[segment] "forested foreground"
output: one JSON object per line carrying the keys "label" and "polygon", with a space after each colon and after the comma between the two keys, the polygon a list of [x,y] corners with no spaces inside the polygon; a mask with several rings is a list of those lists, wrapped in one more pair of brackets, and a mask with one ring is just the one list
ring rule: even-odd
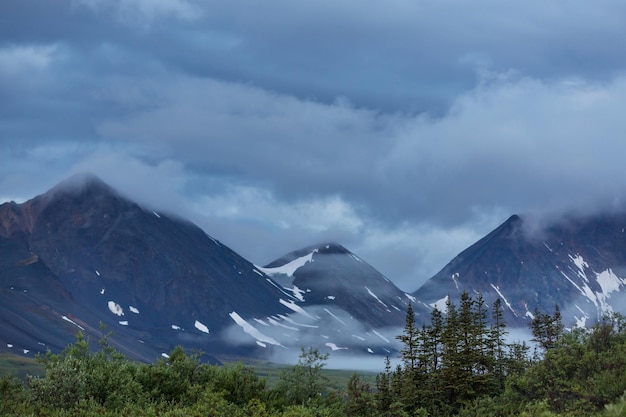
{"label": "forested foreground", "polygon": [[417,328],[410,306],[403,334],[398,336],[403,346],[400,355],[401,363],[392,369],[388,358],[384,370],[372,385],[355,373],[345,387],[332,387],[322,372],[327,356],[314,349],[303,349],[298,364],[284,369],[272,387],[250,367],[239,364],[219,366],[202,363],[199,355],[187,353],[179,347],[153,364],[136,364],[114,349],[103,335],[98,351],[90,350],[88,341],[81,335],[60,354],[47,354],[40,358],[45,367],[44,375],[23,381],[6,375],[0,379],[0,416],[254,416],[279,417],[346,416],[390,417],[395,416],[626,416],[626,320],[618,314],[607,316],[590,330],[578,329],[567,331],[563,329],[558,308],[551,314],[536,312],[532,321],[533,347],[523,343],[507,343],[507,330],[499,300],[488,309],[479,294],[476,300],[464,294],[458,307],[448,302],[445,312],[433,310],[430,324]]}

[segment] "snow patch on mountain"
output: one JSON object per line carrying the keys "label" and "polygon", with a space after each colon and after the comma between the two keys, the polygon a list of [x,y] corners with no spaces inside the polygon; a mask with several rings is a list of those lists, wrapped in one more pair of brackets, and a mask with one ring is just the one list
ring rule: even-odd
{"label": "snow patch on mountain", "polygon": [[268,320],[269,323],[275,326],[284,328],[290,330],[295,331],[299,331],[299,329],[295,327],[289,326],[286,325],[271,317],[269,317]]}
{"label": "snow patch on mountain", "polygon": [[390,343],[389,339],[388,339],[377,331],[376,330],[372,330],[372,332],[380,338],[387,343]]}
{"label": "snow patch on mountain", "polygon": [[378,296],[374,293],[366,286],[365,287],[369,295],[376,299],[376,300],[386,308],[387,308],[387,305],[383,302],[382,302]]}
{"label": "snow patch on mountain", "polygon": [[279,274],[287,275],[289,277],[293,277],[294,273],[301,267],[309,262],[313,262],[313,255],[318,252],[317,248],[310,253],[294,260],[282,266],[273,268],[264,268],[257,266],[256,267],[267,275],[271,276]]}
{"label": "snow patch on mountain", "polygon": [[504,301],[507,306],[516,317],[518,316],[516,312],[513,308],[509,301],[504,296],[500,290],[499,287],[494,285],[495,284],[490,284],[491,287],[496,291],[500,298]]}
{"label": "snow patch on mountain", "polygon": [[601,307],[601,313],[607,311],[614,311],[608,301],[612,292],[619,291],[620,287],[626,283],[626,281],[616,276],[610,268],[600,273],[596,273],[596,280],[601,288],[601,292],[595,292],[596,296]]}
{"label": "snow patch on mountain", "polygon": [[451,278],[453,281],[457,290],[459,290],[459,286],[457,280],[458,276],[459,278],[459,273],[457,272],[453,274],[452,273]]}
{"label": "snow patch on mountain", "polygon": [[[607,311],[612,311],[613,309],[608,300],[613,292],[620,290],[622,286],[626,285],[626,279],[619,278],[610,268],[599,273],[595,273],[595,281],[600,288],[600,291],[593,291],[589,285],[586,285],[590,282],[584,268],[590,268],[581,256],[570,256],[570,258],[578,268],[577,275],[585,281],[580,285],[574,282],[564,271],[560,271],[563,277],[567,279],[576,289],[596,307],[599,315]],[[577,322],[582,319],[576,318]]]}
{"label": "snow patch on mountain", "polygon": [[581,315],[580,317],[574,316],[574,318],[576,322],[575,326],[578,327],[582,328],[586,327],[586,322],[588,318],[589,320],[589,315],[582,309],[577,305],[574,306],[580,311]]}
{"label": "snow patch on mountain", "polygon": [[270,325],[266,323],[262,320],[257,318],[254,318],[255,321],[260,324],[264,326],[269,327]]}
{"label": "snow patch on mountain", "polygon": [[340,319],[340,318],[335,315],[329,310],[326,308],[323,309],[330,315],[330,316],[334,318],[338,321],[345,326],[346,326],[346,323]]}
{"label": "snow patch on mountain", "polygon": [[346,347],[339,347],[334,343],[330,342],[328,342],[324,344],[328,347],[333,351],[342,350],[348,350],[348,348]]}
{"label": "snow patch on mountain", "polygon": [[276,288],[282,293],[288,297],[293,298],[294,298],[293,294],[292,294],[285,292],[284,288],[283,288],[279,286],[272,280],[268,278],[266,278],[266,281]]}
{"label": "snow patch on mountain", "polygon": [[314,318],[301,307],[297,305],[292,301],[286,301],[280,298],[279,302],[290,309],[297,313],[301,314],[309,318],[314,319]]}
{"label": "snow patch on mountain", "polygon": [[528,304],[526,303],[524,303],[524,306],[525,312],[524,316],[530,318],[532,320],[534,319],[534,315],[530,312],[528,308]]}
{"label": "snow patch on mountain", "polygon": [[614,274],[610,268],[600,273],[596,273],[596,279],[602,290],[602,293],[608,297],[609,294],[615,291],[619,291],[621,286],[626,284],[626,279],[623,279]]}
{"label": "snow patch on mountain", "polygon": [[194,324],[194,327],[200,331],[208,334],[209,332],[209,330],[207,326],[200,322],[201,321],[196,320]]}
{"label": "snow patch on mountain", "polygon": [[85,329],[85,328],[81,326],[74,321],[68,318],[68,317],[64,315],[63,314],[62,319],[74,325],[80,329],[84,331]]}
{"label": "snow patch on mountain", "polygon": [[446,296],[435,302],[429,305],[433,308],[436,308],[441,311],[444,312],[445,312],[449,297],[446,294]]}
{"label": "snow patch on mountain", "polygon": [[578,269],[578,275],[582,278],[587,282],[589,282],[589,281],[586,275],[585,269],[590,267],[589,266],[588,264],[581,255],[577,254],[573,256],[570,253],[569,257]]}
{"label": "snow patch on mountain", "polygon": [[280,343],[271,337],[266,335],[262,333],[257,329],[240,316],[237,312],[234,311],[228,314],[234,322],[242,328],[244,332],[248,334],[254,338],[259,346],[266,347],[266,344],[270,344],[278,346],[282,346]]}
{"label": "snow patch on mountain", "polygon": [[592,291],[587,287],[584,289],[574,282],[565,272],[561,271],[560,272],[563,277],[567,279],[573,286],[581,292],[581,294],[585,296],[590,299],[593,303],[597,305],[595,298]]}
{"label": "snow patch on mountain", "polygon": [[109,310],[114,314],[118,316],[123,316],[124,314],[123,308],[120,305],[113,301],[108,301],[107,305],[108,305]]}
{"label": "snow patch on mountain", "polygon": [[294,284],[292,288],[287,287],[283,287],[285,290],[290,291],[293,295],[293,297],[297,299],[301,302],[305,301],[303,294],[305,294],[305,292],[295,285]]}
{"label": "snow patch on mountain", "polygon": [[297,326],[311,328],[319,328],[319,326],[315,325],[306,324],[298,322],[290,318],[290,317],[279,314],[278,316],[285,321]]}

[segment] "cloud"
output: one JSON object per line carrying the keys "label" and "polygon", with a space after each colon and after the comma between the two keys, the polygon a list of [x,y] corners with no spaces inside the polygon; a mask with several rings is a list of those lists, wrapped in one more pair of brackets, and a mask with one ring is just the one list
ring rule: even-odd
{"label": "cloud", "polygon": [[[244,181],[267,184],[280,195],[291,196],[338,194],[357,205],[364,204],[378,213],[451,222],[467,221],[477,213],[495,207],[517,210],[557,210],[573,204],[604,204],[622,193],[625,185],[615,174],[626,144],[614,134],[625,127],[618,110],[626,100],[626,77],[620,76],[607,83],[593,83],[567,79],[549,83],[531,78],[504,75],[501,79],[486,82],[456,100],[448,113],[442,117],[387,115],[339,103],[325,104],[272,93],[258,88],[203,79],[182,78],[161,89],[162,105],[154,109],[103,123],[99,130],[104,137],[138,143],[155,157],[170,155],[188,160],[192,165],[225,172]],[[606,183],[608,187],[597,187],[597,180]],[[149,92],[155,85],[146,84]]]}
{"label": "cloud", "polygon": [[196,20],[202,16],[202,11],[197,2],[188,0],[73,0],[73,4],[83,6],[95,11],[104,11],[113,13],[116,18],[126,24],[133,25],[148,26],[156,20],[171,17],[184,20]]}
{"label": "cloud", "polygon": [[[403,332],[401,328],[370,329],[356,320],[343,310],[329,306],[308,306],[304,309],[308,315],[294,314],[277,317],[252,319],[247,321],[247,332],[238,325],[234,324],[223,331],[219,336],[231,344],[255,346],[258,339],[270,347],[267,351],[268,360],[277,363],[288,363],[293,364],[297,362],[301,347],[307,348],[312,347],[330,355],[329,366],[335,369],[346,369],[347,364],[341,365],[342,360],[348,356],[353,358],[358,356],[368,360],[351,369],[381,369],[384,365],[383,358],[400,349],[400,344],[395,337]],[[342,348],[334,351],[332,345]]]}
{"label": "cloud", "polygon": [[[488,0],[483,0],[470,4],[460,1],[445,2],[427,1],[411,4],[398,0],[389,2],[376,1],[365,4],[352,1],[332,2],[325,1],[287,4],[276,1],[257,3],[230,2],[216,7],[207,6],[206,23],[224,33],[235,34],[240,41],[237,49],[221,56],[221,64],[233,78],[228,80],[249,81],[261,87],[304,98],[312,97],[328,103],[339,95],[347,96],[361,105],[389,110],[418,112],[428,110],[442,112],[457,95],[472,88],[477,80],[476,73],[485,69],[500,72],[517,69],[534,78],[552,79],[564,76],[576,76],[605,81],[626,64],[624,57],[615,53],[615,40],[625,37],[624,5],[611,1],[603,1],[599,4],[578,4],[574,7],[520,2],[497,4]],[[204,61],[199,55],[194,61],[194,68],[207,76],[217,76],[214,60]]]}
{"label": "cloud", "polygon": [[[315,197],[308,200],[300,200],[290,204],[279,200],[266,190],[247,186],[234,186],[229,187],[225,194],[207,195],[197,202],[197,209],[209,216],[221,219],[233,219],[261,223],[268,222],[272,227],[285,230],[294,229],[307,230],[314,233],[320,233],[335,229],[344,229],[348,232],[357,232],[364,223],[351,206],[337,196],[327,196]],[[254,206],[254,210],[249,209]]]}
{"label": "cloud", "polygon": [[482,230],[490,230],[498,226],[501,216],[496,215],[482,220],[486,224],[463,224],[452,227],[444,227],[417,221],[409,222],[394,227],[386,226],[370,221],[363,229],[359,235],[351,236],[343,243],[390,279],[403,291],[412,292],[418,289],[426,280],[434,275],[448,263],[456,255],[483,237]]}
{"label": "cloud", "polygon": [[57,45],[10,45],[0,49],[0,73],[4,76],[13,76],[27,72],[37,72],[47,69],[57,51]]}
{"label": "cloud", "polygon": [[[109,111],[95,126],[106,146],[92,149],[66,142],[58,151],[67,157],[46,158],[56,153],[43,147],[39,162],[49,165],[74,160],[71,171],[95,168],[97,174],[128,190],[128,194],[151,205],[183,211],[206,230],[255,262],[264,263],[299,247],[326,240],[342,242],[409,291],[438,270],[455,255],[515,213],[554,214],[574,207],[581,211],[592,211],[623,204],[626,181],[619,174],[626,143],[614,134],[625,128],[619,109],[626,105],[626,76],[619,75],[607,82],[592,82],[570,77],[549,82],[512,73],[487,74],[480,85],[457,98],[447,113],[441,116],[383,113],[355,106],[342,99],[327,103],[267,91],[255,86],[181,75],[149,78],[119,77],[104,84],[92,93],[107,105],[124,111]],[[392,261],[387,254],[399,254]]]}
{"label": "cloud", "polygon": [[262,263],[300,247],[326,240],[338,240],[407,290],[439,270],[450,258],[514,213],[548,215],[575,208],[582,212],[623,206],[626,181],[621,174],[626,144],[619,136],[626,126],[620,111],[626,103],[626,59],[616,51],[615,40],[626,37],[625,5],[611,1],[567,5],[450,1],[392,2],[213,2],[182,0],[69,0],[53,5],[48,1],[32,0],[0,6],[3,15],[10,16],[0,28],[0,183],[6,198],[27,199],[75,172],[90,170],[142,203],[186,216],[254,262]]}

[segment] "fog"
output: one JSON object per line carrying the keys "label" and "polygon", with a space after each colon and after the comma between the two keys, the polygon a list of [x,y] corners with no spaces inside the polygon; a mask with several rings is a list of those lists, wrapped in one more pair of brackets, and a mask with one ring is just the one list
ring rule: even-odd
{"label": "fog", "polygon": [[[237,324],[230,325],[221,335],[229,343],[235,345],[252,346],[257,345],[263,358],[275,363],[292,364],[297,363],[301,348],[316,348],[322,353],[329,353],[329,367],[340,369],[377,370],[382,366],[384,357],[389,356],[393,358],[401,347],[395,336],[402,334],[402,327],[373,329],[356,320],[343,310],[332,306],[308,306],[303,309],[308,316],[296,313],[246,321],[256,330],[246,332]],[[265,348],[259,346],[265,344]]]}

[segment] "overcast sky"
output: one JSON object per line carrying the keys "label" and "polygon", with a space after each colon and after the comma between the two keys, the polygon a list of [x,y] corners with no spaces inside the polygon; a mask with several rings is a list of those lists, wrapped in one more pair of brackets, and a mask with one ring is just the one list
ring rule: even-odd
{"label": "overcast sky", "polygon": [[0,4],[0,201],[26,201],[75,173],[92,172],[124,194],[149,207],[186,217],[251,261],[261,266],[295,249],[325,241],[339,242],[377,268],[405,291],[413,291],[460,252],[515,213],[553,214],[566,210],[582,211],[621,207],[626,188],[626,1],[374,0],[263,0],[3,0]]}

